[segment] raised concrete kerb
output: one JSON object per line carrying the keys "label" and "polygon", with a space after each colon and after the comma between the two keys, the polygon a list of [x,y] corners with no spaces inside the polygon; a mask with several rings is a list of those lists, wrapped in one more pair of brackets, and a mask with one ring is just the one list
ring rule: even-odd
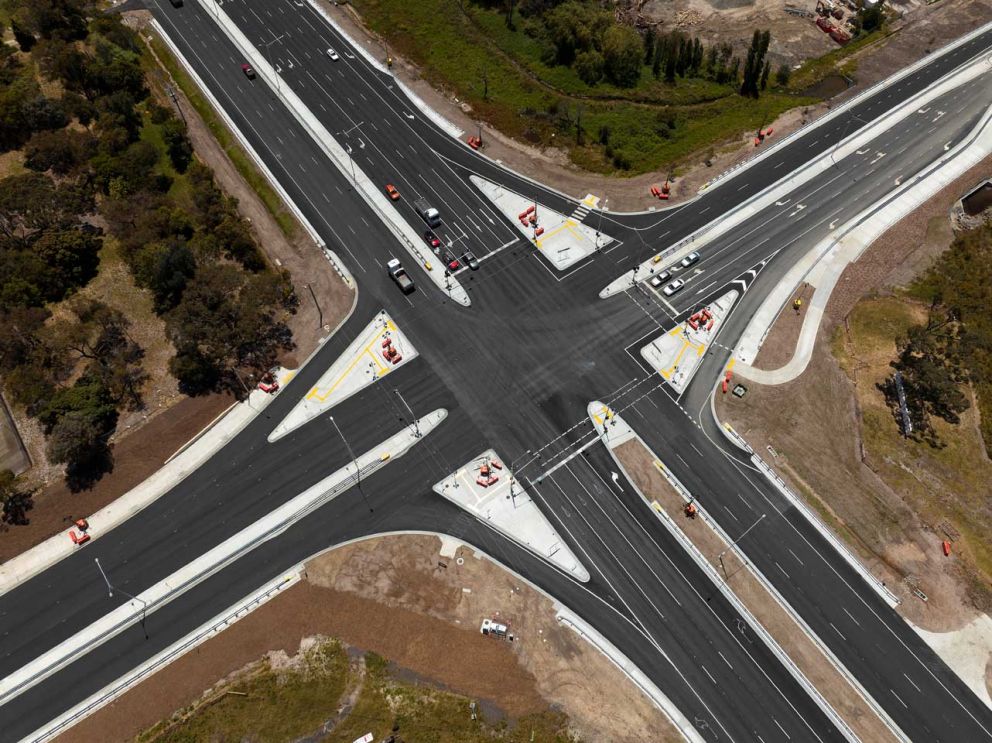
{"label": "raised concrete kerb", "polygon": [[152,18],[150,24],[208,101],[216,113],[220,116],[228,130],[232,133],[271,187],[276,191],[284,202],[317,245],[333,255],[333,251],[327,249],[325,243],[312,225],[288,194],[257,152],[230,117],[225,109],[217,100],[209,88],[157,20]]}
{"label": "raised concrete kerb", "polygon": [[314,0],[308,0],[309,5],[324,18],[329,25],[374,68],[392,77],[394,82],[417,108],[440,128],[454,138],[459,139],[464,132],[447,119],[439,112],[429,106],[415,93],[394,75],[391,69],[378,60],[363,46],[357,43],[333,18],[327,11]]}
{"label": "raised concrete kerb", "polygon": [[[891,227],[919,206],[992,153],[992,107],[990,107],[969,135],[939,160],[905,182],[882,202],[871,205],[817,244],[787,272],[766,298],[745,329],[735,350],[736,370],[740,375],[756,383],[771,385],[785,383],[797,378],[805,371],[811,357],[820,323],[831,293],[848,265],[858,260],[866,248]],[[805,280],[816,288],[806,313],[795,353],[785,366],[773,370],[756,369],[748,363],[755,359],[772,326],[800,282]]]}
{"label": "raised concrete kerb", "polygon": [[[419,355],[412,343],[385,311],[381,310],[333,363],[278,425],[273,430],[267,439],[271,443],[283,437],[414,359]],[[391,361],[387,352],[390,348],[399,354],[399,362]],[[297,393],[296,388],[283,389],[282,394]]]}
{"label": "raised concrete kerb", "polygon": [[487,450],[432,487],[434,491],[517,544],[582,582],[590,580],[590,573],[578,560],[527,492],[493,450]]}
{"label": "raised concrete kerb", "polygon": [[400,217],[392,203],[386,197],[379,186],[372,181],[318,119],[280,76],[231,19],[216,0],[198,0],[245,58],[250,60],[255,70],[313,139],[346,180],[350,181],[386,227],[441,291],[448,295],[450,299],[464,306],[471,305],[470,297],[457,279],[449,275],[444,266],[419,249],[420,239],[415,230]]}
{"label": "raised concrete kerb", "polygon": [[[651,504],[656,517],[728,601],[733,606],[797,682],[850,743],[861,743],[854,732],[736,594],[676,522],[656,502],[652,502],[629,475],[614,450],[622,442],[618,441],[607,444],[608,452],[616,465],[627,479],[636,493],[647,503]],[[734,553],[748,570],[812,642],[821,650],[837,671],[847,679],[877,713],[898,739],[910,743],[908,739],[867,692],[829,650],[775,588],[677,478],[620,415],[612,413],[607,424],[627,433],[624,440],[635,440],[649,453],[664,477],[685,502],[695,502],[699,516]],[[605,420],[592,418],[597,431],[603,431]]]}
{"label": "raised concrete kerb", "polygon": [[[563,271],[614,242],[614,238],[582,223],[579,215],[583,216],[597,206],[598,199],[590,195],[579,204],[572,216],[566,216],[500,185],[476,175],[471,175],[470,180],[505,218],[514,225],[524,238],[532,245],[559,271]],[[537,224],[532,226],[526,219],[531,214],[536,215]]]}
{"label": "raised concrete kerb", "polygon": [[[814,121],[793,131],[743,162],[726,170],[705,183],[699,189],[700,193],[722,184],[784,147],[794,138],[820,126],[846,112],[870,96],[902,80],[917,70],[931,62],[935,58],[949,52],[992,28],[991,21],[949,42],[938,50],[923,57],[892,75],[876,82]],[[961,64],[967,64],[970,59]]]}
{"label": "raised concrete kerb", "polygon": [[[332,474],[162,580],[0,681],[0,707],[59,670],[120,633],[240,558],[262,543],[276,537],[294,524],[390,462],[402,456],[431,433],[447,416],[446,409],[438,409],[426,415]],[[113,565],[106,564],[102,567],[113,577]]]}
{"label": "raised concrete kerb", "polygon": [[834,166],[836,162],[854,153],[892,127],[915,113],[933,99],[988,72],[992,64],[992,59],[982,56],[937,81],[860,130],[848,136],[825,153],[805,164],[788,176],[772,184],[722,216],[615,279],[600,292],[599,296],[604,299],[625,291],[635,284],[649,279],[656,272],[672,265],[690,252],[702,250],[706,245],[744,223],[756,214],[785,197]]}
{"label": "raised concrete kerb", "polygon": [[288,588],[298,583],[303,569],[301,565],[293,568],[269,582],[216,617],[205,623],[108,685],[22,739],[21,743],[43,743],[56,737],[124,694],[134,687],[197,646],[223,631]]}
{"label": "raised concrete kerb", "polygon": [[727,292],[698,312],[641,348],[641,357],[680,395],[692,380],[707,350],[713,342],[740,294],[736,289]]}
{"label": "raised concrete kerb", "polygon": [[[615,665],[666,715],[686,741],[693,743],[706,743],[700,732],[652,681],[626,656],[589,624],[572,612],[558,605],[556,616],[558,622],[572,630],[582,639],[594,646]],[[659,649],[662,655],[668,660],[666,655]]]}

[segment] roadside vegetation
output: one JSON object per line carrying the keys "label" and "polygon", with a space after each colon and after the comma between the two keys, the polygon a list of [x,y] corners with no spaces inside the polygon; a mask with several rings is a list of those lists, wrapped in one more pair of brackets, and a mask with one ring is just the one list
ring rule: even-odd
{"label": "roadside vegetation", "polygon": [[[469,0],[351,0],[365,22],[403,56],[416,64],[431,84],[450,91],[473,107],[473,116],[522,141],[565,149],[573,163],[589,171],[627,176],[645,172],[674,171],[692,155],[707,152],[745,132],[757,131],[788,109],[816,102],[790,89],[791,69],[768,60],[769,31],[741,29],[741,47],[751,42],[741,54],[730,44],[706,46],[697,38],[679,31],[664,32],[651,25],[637,29],[620,10],[589,0]],[[869,21],[864,30],[869,35],[875,21]]]}
{"label": "roadside vegetation", "polygon": [[482,709],[463,696],[424,685],[396,680],[386,660],[371,652],[351,662],[345,649],[336,640],[320,640],[286,662],[259,661],[211,690],[201,700],[136,737],[139,743],[183,743],[196,740],[264,740],[269,741],[318,740],[330,743],[349,743],[371,732],[376,741],[455,743],[476,743],[541,741],[545,743],[579,743],[567,730],[567,716],[556,712],[531,715],[514,721],[488,720]]}
{"label": "roadside vegetation", "polygon": [[[114,465],[108,443],[122,411],[142,409],[146,385],[154,384],[143,362],[149,349],[135,341],[132,312],[112,292],[96,300],[86,289],[110,266],[124,262],[129,280],[142,289],[166,335],[151,341],[174,347],[168,370],[186,395],[222,390],[245,393],[293,341],[284,320],[296,303],[286,276],[270,268],[232,202],[217,189],[210,170],[195,160],[183,122],[151,98],[145,83],[145,50],[136,34],[113,15],[104,17],[87,0],[6,0],[13,42],[0,47],[0,152],[23,152],[23,172],[0,179],[0,374],[8,401],[43,427],[48,461],[66,466],[66,478],[72,489],[86,488]],[[24,492],[13,482],[3,492]]]}

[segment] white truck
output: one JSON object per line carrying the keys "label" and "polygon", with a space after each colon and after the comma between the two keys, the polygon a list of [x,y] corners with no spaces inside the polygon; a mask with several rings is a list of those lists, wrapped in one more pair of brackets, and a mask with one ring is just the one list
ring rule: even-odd
{"label": "white truck", "polygon": [[387,262],[387,272],[392,279],[404,294],[411,294],[415,289],[415,285],[413,281],[405,271],[399,260],[394,258]]}
{"label": "white truck", "polygon": [[441,220],[439,212],[436,208],[431,207],[428,201],[424,198],[419,198],[414,201],[414,206],[417,212],[428,225],[433,228],[437,227],[441,225]]}

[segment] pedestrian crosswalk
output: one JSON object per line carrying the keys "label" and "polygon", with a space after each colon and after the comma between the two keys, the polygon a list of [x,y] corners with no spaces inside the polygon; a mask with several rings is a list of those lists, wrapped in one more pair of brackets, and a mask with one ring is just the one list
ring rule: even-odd
{"label": "pedestrian crosswalk", "polygon": [[590,211],[590,207],[583,203],[578,206],[572,213],[571,218],[579,222],[581,222]]}

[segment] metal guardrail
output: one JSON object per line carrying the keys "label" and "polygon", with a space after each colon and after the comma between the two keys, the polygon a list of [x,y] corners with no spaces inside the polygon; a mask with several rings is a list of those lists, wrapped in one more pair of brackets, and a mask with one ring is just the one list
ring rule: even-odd
{"label": "metal guardrail", "polygon": [[210,623],[201,627],[193,633],[169,648],[151,663],[121,680],[111,688],[106,688],[99,697],[88,702],[68,715],[23,739],[32,743],[42,743],[51,739],[123,694],[134,686],[180,657],[194,647],[245,616],[272,597],[296,581],[291,577],[282,579],[277,583],[252,595],[245,601]]}

